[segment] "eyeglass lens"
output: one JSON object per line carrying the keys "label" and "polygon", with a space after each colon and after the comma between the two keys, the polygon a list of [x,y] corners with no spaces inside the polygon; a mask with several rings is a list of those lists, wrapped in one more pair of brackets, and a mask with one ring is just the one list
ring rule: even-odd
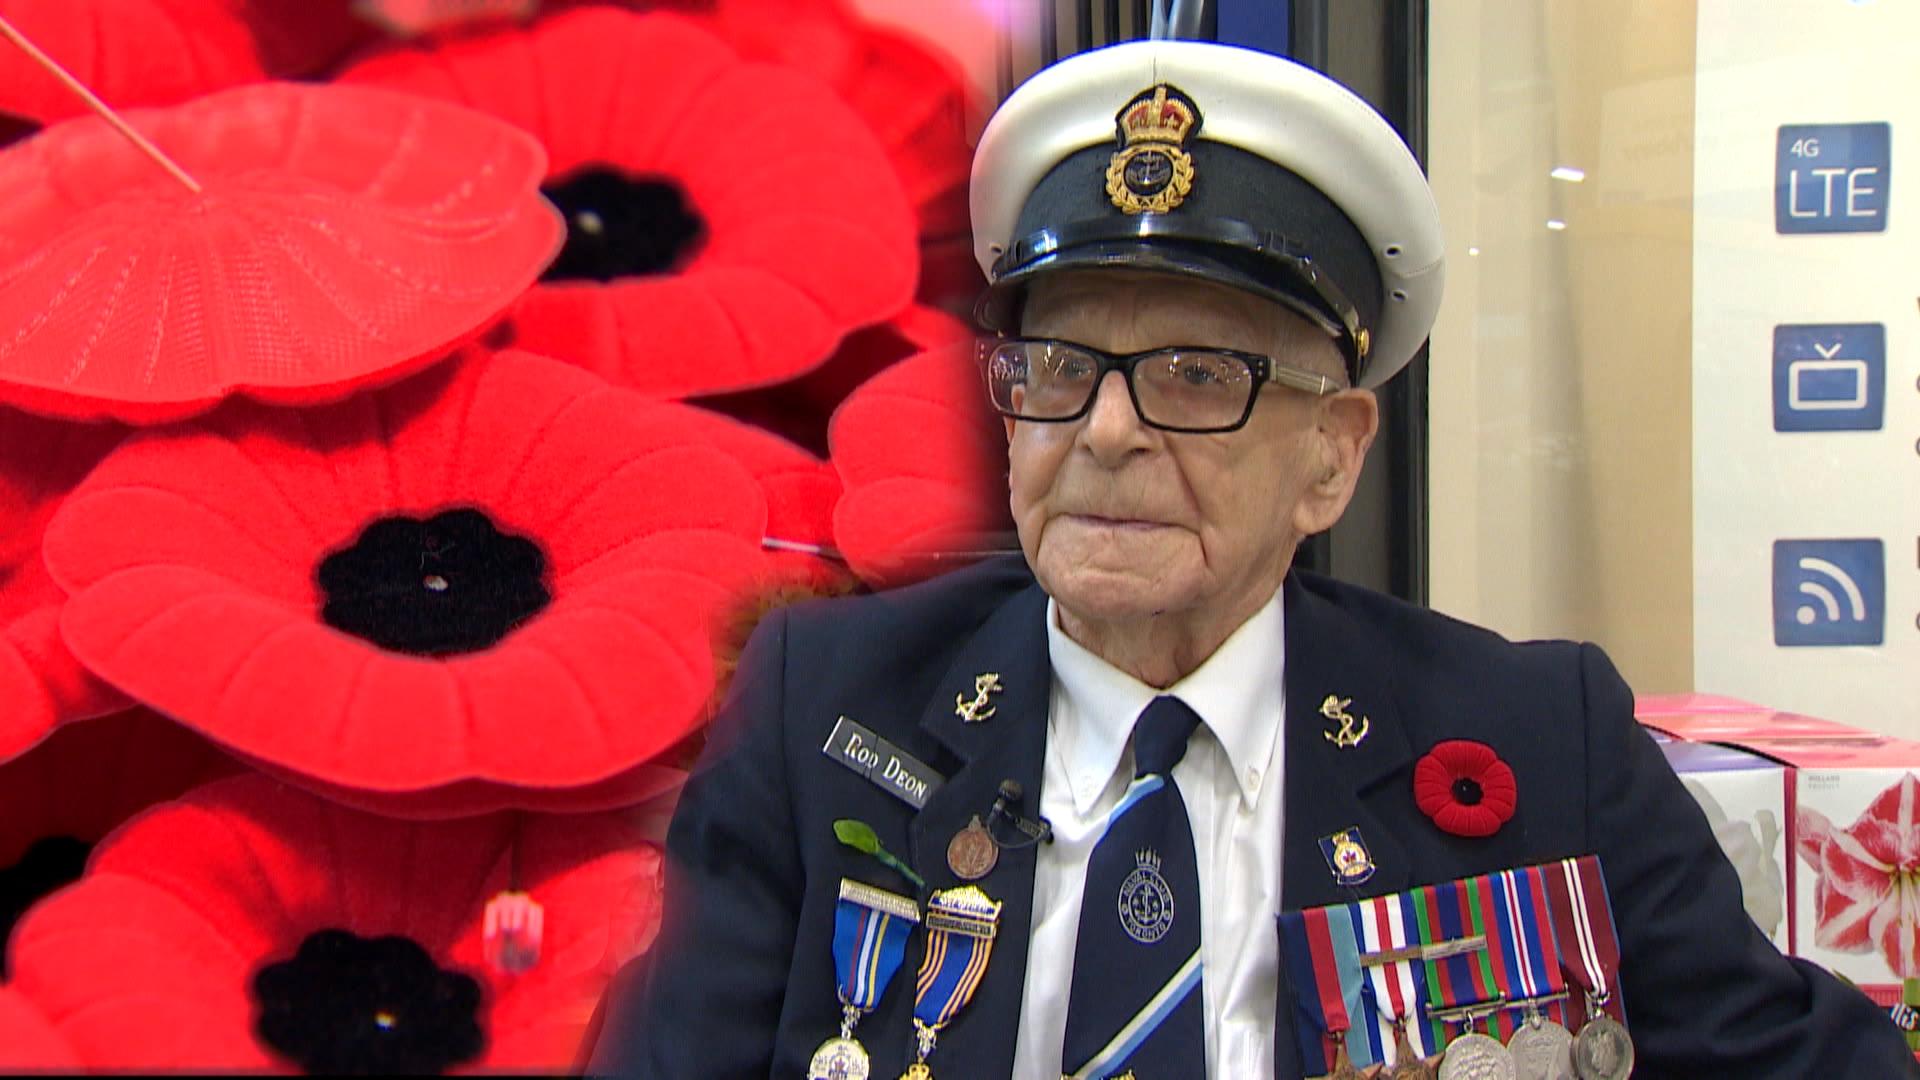
{"label": "eyeglass lens", "polygon": [[[1257,385],[1252,370],[1242,358],[1198,349],[1168,349],[1141,356],[1131,370],[1133,388],[1143,419],[1153,424],[1184,428],[1229,427],[1239,422]],[[1085,408],[1097,390],[1102,365],[1098,354],[1056,342],[1018,341],[997,343],[988,361],[988,380],[996,408],[1022,419],[1057,420],[1075,416]]]}

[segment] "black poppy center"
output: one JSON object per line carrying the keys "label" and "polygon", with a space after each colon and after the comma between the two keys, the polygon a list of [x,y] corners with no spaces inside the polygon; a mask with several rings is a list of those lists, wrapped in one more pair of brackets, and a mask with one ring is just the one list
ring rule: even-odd
{"label": "black poppy center", "polygon": [[1454,798],[1460,804],[1470,806],[1477,805],[1483,800],[1483,790],[1478,782],[1470,778],[1461,777],[1455,780],[1452,786],[1451,791]]}
{"label": "black poppy center", "polygon": [[37,839],[14,864],[0,869],[0,982],[8,976],[8,966],[5,946],[15,924],[34,903],[58,889],[80,878],[91,848],[90,844],[64,835]]}
{"label": "black poppy center", "polygon": [[395,1075],[436,1073],[478,1055],[484,1042],[476,1017],[481,995],[480,985],[471,977],[439,968],[425,949],[407,937],[390,936],[368,939],[344,930],[326,929],[307,935],[293,958],[265,966],[253,977],[252,992],[257,1007],[256,1032],[263,1041],[313,1074]]}
{"label": "black poppy center", "polygon": [[500,642],[513,628],[546,607],[551,598],[544,583],[545,557],[533,540],[500,531],[483,511],[465,508],[442,512],[424,520],[396,514],[371,523],[351,546],[328,555],[317,568],[317,580],[324,597],[321,619],[329,625],[391,651],[424,656],[443,656],[482,650]]}
{"label": "black poppy center", "polygon": [[706,224],[684,191],[670,176],[634,175],[603,166],[590,166],[549,181],[542,191],[559,209],[567,224],[567,239],[559,256],[543,275],[545,281],[586,280],[606,282],[619,277],[661,274],[679,269],[696,254],[706,235]]}

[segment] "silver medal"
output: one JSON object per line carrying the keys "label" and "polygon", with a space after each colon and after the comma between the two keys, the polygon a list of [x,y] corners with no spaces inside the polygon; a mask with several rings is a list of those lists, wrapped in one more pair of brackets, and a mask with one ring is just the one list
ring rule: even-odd
{"label": "silver medal", "polygon": [[1573,1036],[1566,1028],[1536,1014],[1523,1023],[1509,1040],[1507,1046],[1515,1061],[1517,1080],[1574,1080],[1575,1075],[1571,1059]]}
{"label": "silver medal", "polygon": [[1515,1059],[1498,1040],[1479,1032],[1468,1032],[1451,1041],[1448,1045],[1438,1073],[1439,1080],[1517,1080]]}
{"label": "silver medal", "polygon": [[1630,1075],[1634,1061],[1633,1045],[1625,1027],[1603,1013],[1598,1013],[1583,1026],[1573,1042],[1571,1055],[1576,1075],[1582,1080],[1625,1080]]}

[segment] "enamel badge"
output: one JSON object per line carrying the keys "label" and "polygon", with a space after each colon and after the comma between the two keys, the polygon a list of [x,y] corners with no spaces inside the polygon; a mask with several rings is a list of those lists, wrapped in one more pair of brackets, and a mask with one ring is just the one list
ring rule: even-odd
{"label": "enamel badge", "polygon": [[1376,870],[1357,826],[1342,830],[1319,840],[1319,844],[1338,884],[1345,886],[1356,886],[1364,883],[1372,877]]}
{"label": "enamel badge", "polygon": [[1191,191],[1195,173],[1193,161],[1184,144],[1199,130],[1202,118],[1190,98],[1169,84],[1159,84],[1139,94],[1115,116],[1120,146],[1112,155],[1106,174],[1106,192],[1114,205],[1127,213],[1166,212],[1179,207]]}

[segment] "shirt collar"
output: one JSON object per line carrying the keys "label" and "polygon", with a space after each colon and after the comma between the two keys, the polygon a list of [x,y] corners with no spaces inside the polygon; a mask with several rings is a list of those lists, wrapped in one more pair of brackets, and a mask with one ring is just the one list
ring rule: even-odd
{"label": "shirt collar", "polygon": [[1156,695],[1173,693],[1194,710],[1224,750],[1246,805],[1254,807],[1272,772],[1284,707],[1284,605],[1278,589],[1268,603],[1241,625],[1199,668],[1163,692],[1144,684],[1075,642],[1059,627],[1057,604],[1049,598],[1046,615],[1049,654],[1057,689],[1068,697],[1078,721],[1073,731],[1061,732],[1074,803],[1081,814],[1088,813],[1119,767],[1135,720]]}

